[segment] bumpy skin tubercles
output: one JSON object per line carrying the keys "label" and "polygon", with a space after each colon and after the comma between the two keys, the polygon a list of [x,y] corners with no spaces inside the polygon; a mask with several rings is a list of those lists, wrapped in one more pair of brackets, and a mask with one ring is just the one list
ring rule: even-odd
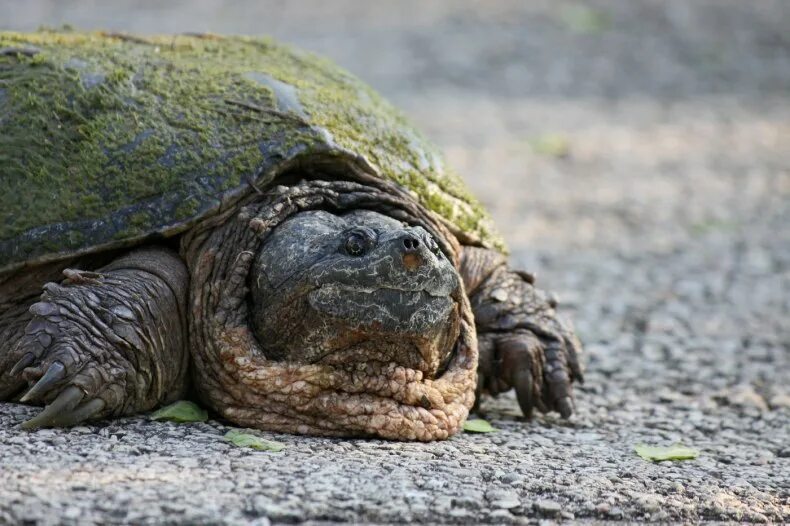
{"label": "bumpy skin tubercles", "polygon": [[233,214],[199,226],[185,235],[183,249],[191,275],[190,347],[193,351],[196,385],[203,400],[222,415],[241,425],[295,433],[334,436],[374,436],[405,440],[433,440],[446,438],[459,430],[473,402],[476,383],[477,350],[471,311],[461,281],[451,296],[458,308],[459,336],[454,343],[451,359],[436,377],[429,377],[422,371],[392,362],[368,361],[339,364],[280,361],[266,355],[264,334],[254,335],[248,306],[250,273],[261,245],[276,227],[298,212],[318,209],[338,213],[367,208],[427,229],[442,246],[449,260],[457,265],[457,246],[441,224],[409,197],[394,190],[340,181],[312,181],[289,187],[276,187],[264,198]]}
{"label": "bumpy skin tubercles", "polygon": [[[43,411],[22,425],[26,428],[71,425],[87,419],[130,414],[151,409],[158,404],[182,395],[186,385],[185,313],[185,296],[188,279],[184,265],[174,253],[159,247],[135,250],[96,272],[65,269],[63,282],[46,284],[40,299],[29,307],[29,319],[22,335],[0,363],[0,374],[6,385],[28,385],[19,398],[22,402],[46,405]],[[9,367],[4,375],[2,367]]]}
{"label": "bumpy skin tubercles", "polygon": [[556,314],[556,301],[534,286],[534,277],[528,273],[512,271],[508,268],[504,257],[494,251],[466,246],[462,255],[461,273],[465,281],[474,313],[478,336],[480,358],[478,392],[494,395],[514,388],[521,408],[525,416],[530,416],[534,407],[542,412],[557,411],[567,419],[574,411],[572,381],[583,382],[583,376],[579,361],[581,346],[570,325]]}

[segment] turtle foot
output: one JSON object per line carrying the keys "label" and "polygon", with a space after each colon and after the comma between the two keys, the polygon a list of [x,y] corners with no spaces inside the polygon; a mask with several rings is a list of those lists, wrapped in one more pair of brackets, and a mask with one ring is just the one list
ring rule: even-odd
{"label": "turtle foot", "polygon": [[[29,307],[30,319],[6,361],[8,384],[22,387],[15,397],[19,402],[45,406],[41,412],[22,424],[23,428],[71,426],[87,420],[130,414],[151,409],[159,403],[178,397],[185,389],[186,375],[182,297],[177,297],[173,291],[185,289],[185,283],[176,283],[178,273],[171,267],[183,264],[175,255],[162,249],[137,250],[117,260],[100,272],[89,272],[66,269],[62,283],[46,283],[41,299]],[[159,272],[150,270],[152,265],[168,265]]]}
{"label": "turtle foot", "polygon": [[19,402],[46,406],[41,412],[21,425],[26,429],[73,425],[89,419],[121,413],[128,398],[126,386],[127,378],[135,378],[135,367],[118,348],[122,346],[117,340],[117,331],[112,329],[113,320],[106,316],[102,319],[101,296],[89,289],[98,285],[59,285],[50,283],[46,285],[40,301],[30,307],[31,319],[25,328],[25,334],[17,343],[13,353],[18,359],[8,374],[17,377],[28,386],[18,398]]}
{"label": "turtle foot", "polygon": [[533,274],[508,269],[503,258],[484,249],[466,247],[464,256],[463,268],[477,327],[479,348],[478,393],[496,395],[513,388],[524,416],[530,417],[535,408],[541,412],[557,411],[564,418],[569,418],[575,410],[573,390],[573,382],[583,382],[583,374],[579,359],[582,349],[570,323],[558,316],[556,299],[535,287]]}

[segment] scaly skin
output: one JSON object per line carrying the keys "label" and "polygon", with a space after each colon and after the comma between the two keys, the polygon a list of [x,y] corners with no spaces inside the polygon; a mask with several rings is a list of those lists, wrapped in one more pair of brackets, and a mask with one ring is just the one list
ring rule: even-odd
{"label": "scaly skin", "polygon": [[[186,365],[184,312],[187,275],[183,264],[174,253],[157,247],[135,250],[95,272],[64,269],[66,279],[59,284],[47,282],[39,299],[28,308],[26,315],[17,314],[14,325],[17,336],[0,363],[3,385],[8,386],[4,397],[10,396],[24,384],[30,386],[19,401],[47,405],[41,413],[23,425],[29,428],[57,425],[70,425],[86,419],[131,414],[151,409],[160,403],[178,398],[186,387]],[[25,321],[23,334],[18,336],[18,326]]]}
{"label": "scaly skin", "polygon": [[461,267],[475,317],[480,355],[478,393],[495,395],[515,387],[518,401],[525,416],[530,416],[534,407],[544,412],[557,410],[565,419],[572,414],[574,406],[571,383],[584,381],[578,358],[581,351],[581,345],[570,324],[556,315],[556,302],[542,291],[534,287],[534,275],[509,269],[503,256],[493,251],[465,246]]}
{"label": "scaly skin", "polygon": [[36,300],[32,298],[19,298],[16,303],[0,305],[0,342],[4,342],[0,346],[0,400],[9,399],[25,385],[25,380],[18,374],[11,375],[10,372],[18,360],[14,360],[14,355],[10,353],[4,354],[4,348],[13,349],[24,334],[24,330],[31,316],[29,308]]}
{"label": "scaly skin", "polygon": [[[374,436],[404,440],[443,440],[459,430],[474,401],[476,391],[495,395],[514,386],[523,412],[557,410],[566,418],[573,410],[571,383],[582,379],[577,357],[580,347],[569,326],[557,318],[552,301],[533,287],[531,275],[510,271],[499,253],[475,247],[462,247],[437,219],[396,186],[381,182],[317,181],[273,188],[202,223],[181,237],[181,257],[163,248],[139,248],[94,271],[44,268],[42,276],[61,270],[67,278],[60,284],[47,283],[38,302],[28,294],[12,298],[0,316],[0,332],[9,344],[0,349],[0,396],[48,406],[25,427],[70,425],[83,420],[136,413],[181,396],[186,387],[187,346],[192,352],[195,389],[206,404],[236,424],[272,430],[328,436]],[[343,253],[349,230],[362,226],[376,232],[364,254]]]}

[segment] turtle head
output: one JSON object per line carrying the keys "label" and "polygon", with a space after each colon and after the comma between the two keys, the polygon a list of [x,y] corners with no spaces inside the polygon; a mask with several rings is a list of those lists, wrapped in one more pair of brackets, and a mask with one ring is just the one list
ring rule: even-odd
{"label": "turtle head", "polygon": [[[346,182],[307,181],[272,191],[276,198],[241,208],[235,221],[220,217],[220,223],[207,223],[210,232],[185,237],[183,250],[190,269],[192,350],[197,364],[194,373],[201,397],[226,418],[244,427],[329,436],[373,436],[404,440],[437,440],[458,432],[474,401],[478,353],[473,314],[453,258],[457,245],[440,223],[395,191],[388,193]],[[414,221],[410,226],[397,219],[362,208],[363,204],[391,206],[393,216]],[[294,205],[302,206],[329,203],[348,212],[313,210],[292,213]]]}
{"label": "turtle head", "polygon": [[324,211],[310,211],[297,214],[281,224],[266,239],[256,257],[250,279],[252,329],[269,359],[306,364],[326,364],[340,366],[355,366],[362,363],[393,363],[421,371],[429,378],[438,375],[449,359],[460,329],[459,307],[453,296],[460,288],[460,277],[431,235],[421,227],[414,227],[373,211],[359,210],[338,216]]}

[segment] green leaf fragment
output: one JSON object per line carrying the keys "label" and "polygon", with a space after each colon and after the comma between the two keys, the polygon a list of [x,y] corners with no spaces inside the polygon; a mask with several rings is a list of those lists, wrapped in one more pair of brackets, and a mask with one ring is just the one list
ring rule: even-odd
{"label": "green leaf fragment", "polygon": [[644,444],[637,444],[634,448],[635,452],[643,459],[651,461],[680,460],[696,459],[699,455],[699,451],[695,449],[686,447],[679,444],[671,446],[651,446]]}
{"label": "green leaf fragment", "polygon": [[281,451],[285,448],[284,444],[278,442],[266,440],[256,435],[236,430],[230,430],[224,435],[224,439],[238,447],[249,447],[257,450],[277,452]]}
{"label": "green leaf fragment", "polygon": [[541,136],[530,139],[529,142],[531,148],[535,154],[549,157],[560,158],[567,157],[570,153],[570,141],[564,136],[556,134],[546,134]]}
{"label": "green leaf fragment", "polygon": [[207,411],[201,408],[196,404],[190,401],[181,400],[155,411],[150,418],[159,421],[170,421],[179,423],[204,422],[209,419]]}
{"label": "green leaf fragment", "polygon": [[464,422],[463,427],[464,432],[482,433],[486,433],[498,431],[490,423],[485,420],[481,419],[472,419]]}
{"label": "green leaf fragment", "polygon": [[579,34],[599,34],[612,28],[613,22],[612,17],[609,12],[582,6],[573,6],[562,10],[560,14],[560,18],[565,28],[572,32]]}

